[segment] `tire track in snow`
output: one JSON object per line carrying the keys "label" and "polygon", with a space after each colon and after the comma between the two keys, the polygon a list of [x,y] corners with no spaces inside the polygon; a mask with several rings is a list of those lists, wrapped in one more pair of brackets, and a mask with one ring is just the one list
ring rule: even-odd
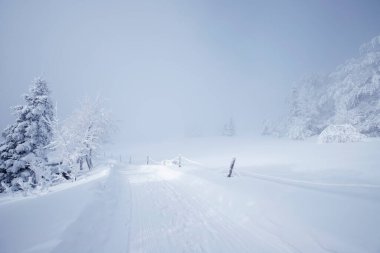
{"label": "tire track in snow", "polygon": [[[133,199],[133,215],[130,246],[131,246],[131,252],[166,252],[171,249],[178,247],[180,243],[172,240],[181,240],[184,238],[178,238],[179,229],[183,226],[183,220],[176,211],[179,211],[170,206],[174,203],[173,202],[167,192],[166,188],[162,187],[161,182],[149,182],[141,184],[134,184],[132,179],[131,183]],[[195,251],[193,247],[191,251]]]}
{"label": "tire track in snow", "polygon": [[245,173],[242,175],[247,176],[248,176],[259,179],[273,182],[286,183],[293,184],[317,186],[337,187],[352,188],[362,188],[379,189],[380,185],[372,184],[349,183],[348,184],[338,183],[330,183],[316,182],[304,180],[300,180],[288,178],[274,176],[261,174],[252,172],[248,172],[250,173]]}
{"label": "tire track in snow", "polygon": [[[252,227],[242,226],[237,225],[235,221],[227,215],[217,208],[213,208],[208,205],[205,200],[201,201],[203,197],[198,195],[196,198],[192,197],[192,199],[198,203],[197,206],[202,209],[214,214],[212,217],[207,217],[214,221],[214,226],[218,227],[222,226],[220,230],[225,232],[224,238],[231,238],[235,242],[241,245],[244,245],[244,251],[237,251],[240,252],[252,252],[252,248],[254,244],[264,245],[265,248],[271,248],[271,252],[275,251],[276,252],[290,252],[288,253],[297,252],[301,251],[289,242],[281,238],[280,236],[266,228],[262,225],[258,223],[254,223]],[[189,187],[186,192],[188,196],[185,196],[185,199],[191,199],[190,192],[194,193]],[[236,251],[234,248],[231,250]],[[223,236],[221,239],[223,240]]]}
{"label": "tire track in snow", "polygon": [[253,234],[251,229],[244,228],[218,210],[209,206],[207,200],[179,186],[176,180],[171,181],[161,178],[157,170],[166,168],[159,166],[140,166],[141,176],[146,175],[148,170],[151,174],[145,182],[139,178],[139,174],[133,173],[129,175],[132,191],[134,219],[131,231],[131,252],[251,252],[256,249],[262,252],[300,252],[292,245],[265,229],[256,227]]}

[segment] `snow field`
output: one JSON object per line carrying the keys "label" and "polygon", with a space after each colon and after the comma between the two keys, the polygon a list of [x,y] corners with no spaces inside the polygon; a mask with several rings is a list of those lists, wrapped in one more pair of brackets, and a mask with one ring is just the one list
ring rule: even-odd
{"label": "snow field", "polygon": [[[302,142],[292,142],[270,139],[259,139],[217,138],[191,140],[130,147],[129,151],[135,158],[135,164],[115,163],[108,166],[109,171],[100,169],[98,176],[58,191],[53,187],[50,193],[35,197],[20,198],[16,201],[3,201],[0,205],[1,228],[0,233],[0,252],[227,252],[357,252],[378,253],[380,233],[380,192],[379,161],[377,153],[379,142],[319,145],[313,140]],[[143,161],[147,154],[146,150],[158,162],[181,152],[184,166],[155,164],[146,165],[136,161],[138,156]],[[231,156],[238,157],[233,178],[226,178]]]}

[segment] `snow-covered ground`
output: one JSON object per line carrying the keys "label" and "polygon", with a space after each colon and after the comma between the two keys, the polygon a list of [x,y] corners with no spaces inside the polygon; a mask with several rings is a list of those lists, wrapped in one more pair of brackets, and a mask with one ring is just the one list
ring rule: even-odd
{"label": "snow-covered ground", "polygon": [[[301,142],[267,138],[226,138],[200,138],[116,148],[112,153],[117,159],[121,154],[122,162],[113,162],[101,167],[89,177],[73,183],[54,187],[47,193],[25,197],[3,197],[0,201],[0,253],[33,252],[241,252],[358,252],[373,253],[380,252],[380,140],[374,140],[366,142],[338,144],[317,144],[316,138]],[[174,158],[181,154],[183,165],[180,169],[177,165],[161,165],[159,161]],[[226,178],[232,157],[236,157],[235,172],[233,178]],[[146,156],[150,157],[151,164],[146,165]],[[129,165],[130,155],[133,161]]]}

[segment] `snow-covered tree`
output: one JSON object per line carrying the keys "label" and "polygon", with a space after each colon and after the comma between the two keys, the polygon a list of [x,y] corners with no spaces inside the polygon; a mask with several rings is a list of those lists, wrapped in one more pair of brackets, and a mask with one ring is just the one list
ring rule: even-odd
{"label": "snow-covered tree", "polygon": [[52,129],[48,122],[54,120],[54,114],[49,91],[46,81],[37,78],[30,89],[28,94],[24,95],[25,105],[20,105],[13,108],[16,118],[16,122],[5,129],[2,134],[5,140],[0,145],[0,176],[1,186],[0,191],[7,189],[16,190],[22,190],[26,187],[34,186],[42,181],[49,180],[47,171],[47,167],[43,165],[47,162],[47,146],[50,142],[52,138]]}
{"label": "snow-covered tree", "polygon": [[229,121],[224,126],[222,134],[225,136],[235,136],[236,132],[235,131],[235,126],[232,116]]}
{"label": "snow-covered tree", "polygon": [[98,98],[94,102],[87,99],[83,102],[80,108],[76,111],[61,125],[56,121],[52,122],[52,126],[54,130],[54,137],[50,147],[55,150],[57,158],[66,171],[73,173],[74,177],[79,171],[83,169],[84,162],[90,170],[93,168],[93,158],[96,152],[107,139],[109,135],[109,131],[112,126],[109,112],[104,108],[102,100]]}
{"label": "snow-covered tree", "polygon": [[320,75],[315,75],[307,78],[303,79],[299,85],[293,88],[290,105],[290,117],[289,117],[287,133],[290,138],[295,139],[303,139],[321,132],[326,127],[328,118],[332,116],[334,112],[334,106],[331,100],[326,95],[326,86],[328,83],[324,77]]}
{"label": "snow-covered tree", "polygon": [[342,125],[347,124],[351,125],[361,133],[370,136],[380,136],[380,35],[360,47],[360,55],[347,61],[330,74],[313,76],[302,80],[293,90],[290,105],[290,111],[284,133],[293,139],[302,139],[311,136],[320,134],[328,125]]}

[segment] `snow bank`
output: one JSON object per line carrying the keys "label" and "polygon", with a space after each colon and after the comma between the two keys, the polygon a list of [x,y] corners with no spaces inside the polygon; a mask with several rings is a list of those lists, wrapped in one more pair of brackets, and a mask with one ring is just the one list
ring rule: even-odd
{"label": "snow bank", "polygon": [[325,128],[321,133],[318,138],[318,143],[339,143],[354,142],[358,142],[364,140],[366,136],[357,131],[357,129],[353,127],[354,126],[347,124],[343,124],[345,125],[331,125]]}
{"label": "snow bank", "polygon": [[[1,219],[0,238],[0,252],[4,253],[39,252],[37,253],[56,252],[95,252],[91,250],[83,250],[77,248],[82,245],[86,245],[86,239],[80,237],[76,238],[77,245],[75,247],[70,244],[74,249],[68,250],[61,245],[62,241],[66,243],[76,236],[80,235],[72,233],[70,229],[75,225],[91,228],[95,222],[84,224],[80,222],[83,215],[91,213],[98,214],[107,201],[102,199],[101,204],[97,205],[102,192],[104,191],[104,183],[109,177],[112,168],[111,166],[98,169],[85,178],[73,182],[61,184],[50,188],[48,192],[32,193],[23,198],[21,192],[14,193],[13,198],[11,195],[0,198],[0,215]],[[97,238],[94,231],[84,233],[90,237]],[[71,237],[68,238],[67,232],[71,233]],[[102,219],[96,218],[98,223]]]}

